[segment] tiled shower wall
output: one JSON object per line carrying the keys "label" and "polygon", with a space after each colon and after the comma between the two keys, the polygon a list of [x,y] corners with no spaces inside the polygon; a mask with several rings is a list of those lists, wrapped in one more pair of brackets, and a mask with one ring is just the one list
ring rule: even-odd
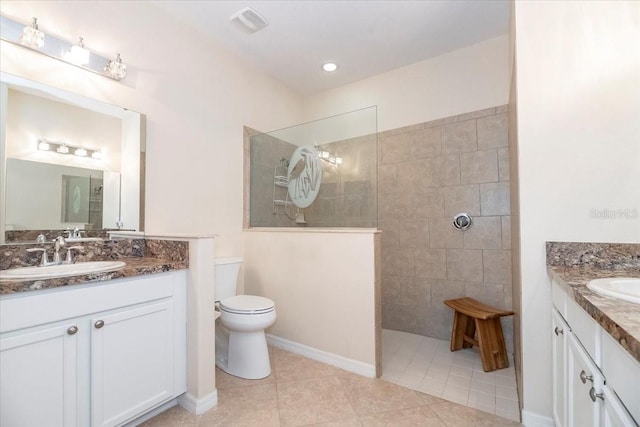
{"label": "tiled shower wall", "polygon": [[[382,328],[404,331],[449,340],[453,317],[452,311],[442,303],[447,299],[468,296],[497,307],[510,309],[512,304],[511,281],[511,258],[508,131],[507,106],[502,106],[379,133],[378,193],[378,226],[382,231]],[[452,226],[452,217],[462,211],[473,216],[473,226],[463,233]],[[502,319],[508,348],[513,349],[513,321],[511,317]]]}
{"label": "tiled shower wall", "polygon": [[325,144],[320,146],[321,150],[326,150],[343,159],[343,163],[339,165],[333,165],[323,161],[323,174],[322,185],[315,202],[303,211],[310,227],[354,227],[375,228],[377,224],[376,174],[377,170],[376,135],[374,134]]}

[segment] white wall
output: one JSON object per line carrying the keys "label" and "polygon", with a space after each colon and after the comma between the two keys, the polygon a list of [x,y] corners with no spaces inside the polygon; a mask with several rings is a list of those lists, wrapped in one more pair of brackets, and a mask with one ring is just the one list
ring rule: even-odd
{"label": "white wall", "polygon": [[220,235],[216,247],[219,255],[237,255],[242,253],[242,188],[243,124],[256,129],[275,129],[301,122],[302,98],[275,80],[261,73],[187,27],[178,24],[172,16],[144,1],[111,2],[107,1],[75,2],[74,1],[2,2],[2,14],[25,23],[36,15],[41,29],[73,41],[82,33],[87,47],[103,55],[114,55],[118,51],[129,67],[129,76],[120,83],[1,41],[0,57],[1,70],[144,113],[147,117],[146,230],[156,234],[166,232]]}
{"label": "white wall", "polygon": [[378,105],[378,131],[382,131],[474,111],[508,103],[509,79],[508,50],[508,36],[505,35],[384,73],[341,87],[306,97],[304,107],[306,121],[346,112],[374,105]]}
{"label": "white wall", "polygon": [[576,2],[519,2],[515,3],[518,116],[518,143],[522,292],[523,400],[525,416],[534,414],[551,417],[550,285],[545,268],[545,241],[640,242],[640,217],[598,219],[592,218],[592,210],[640,209],[640,42],[640,2]]}
{"label": "white wall", "polygon": [[374,235],[372,231],[344,232],[328,232],[316,230],[299,230],[287,232],[279,231],[248,231],[244,233],[245,245],[245,293],[265,296],[274,300],[276,304],[277,319],[274,325],[268,332],[281,338],[368,365],[375,373],[375,292]]}

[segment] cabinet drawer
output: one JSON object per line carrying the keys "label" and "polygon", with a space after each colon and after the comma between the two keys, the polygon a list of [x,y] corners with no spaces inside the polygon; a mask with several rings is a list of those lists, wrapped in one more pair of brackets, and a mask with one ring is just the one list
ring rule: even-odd
{"label": "cabinet drawer", "polygon": [[572,299],[567,298],[567,321],[571,329],[598,367],[601,367],[601,358],[600,345],[602,330],[598,324]]}
{"label": "cabinet drawer", "polygon": [[36,291],[17,296],[0,300],[0,333],[39,325],[82,316],[98,312],[168,297],[173,296],[173,284],[179,271],[103,282],[98,282],[66,288],[59,288],[54,291]]}

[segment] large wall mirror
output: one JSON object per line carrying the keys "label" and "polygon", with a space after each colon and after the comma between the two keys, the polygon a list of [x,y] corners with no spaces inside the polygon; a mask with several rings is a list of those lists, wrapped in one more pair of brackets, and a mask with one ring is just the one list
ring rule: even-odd
{"label": "large wall mirror", "polygon": [[[33,235],[25,230],[42,231],[78,229],[93,232],[108,230],[142,231],[144,226],[144,182],[145,136],[144,115],[6,73],[0,73],[0,243],[15,243],[33,240],[19,237]],[[76,155],[77,147],[87,151],[84,156]]]}

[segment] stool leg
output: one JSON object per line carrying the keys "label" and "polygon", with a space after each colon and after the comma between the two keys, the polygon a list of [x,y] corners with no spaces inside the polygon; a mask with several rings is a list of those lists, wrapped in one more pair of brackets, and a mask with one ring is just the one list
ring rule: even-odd
{"label": "stool leg", "polygon": [[500,318],[486,320],[476,319],[476,325],[478,332],[478,338],[479,348],[484,372],[492,371],[499,369],[505,368],[509,366],[507,354],[501,325]]}
{"label": "stool leg", "polygon": [[[466,324],[465,336],[471,339],[472,340],[474,340],[476,331],[476,327],[475,320],[472,318],[468,318]],[[464,340],[463,344],[463,348],[472,348],[474,344],[468,341],[469,340]]]}
{"label": "stool leg", "polygon": [[[471,345],[465,342],[464,339],[465,333],[467,333],[470,328],[475,330],[473,319],[464,314],[454,311],[454,317],[453,324],[450,347],[450,351],[454,351],[470,347]],[[471,336],[473,337],[473,331]]]}

